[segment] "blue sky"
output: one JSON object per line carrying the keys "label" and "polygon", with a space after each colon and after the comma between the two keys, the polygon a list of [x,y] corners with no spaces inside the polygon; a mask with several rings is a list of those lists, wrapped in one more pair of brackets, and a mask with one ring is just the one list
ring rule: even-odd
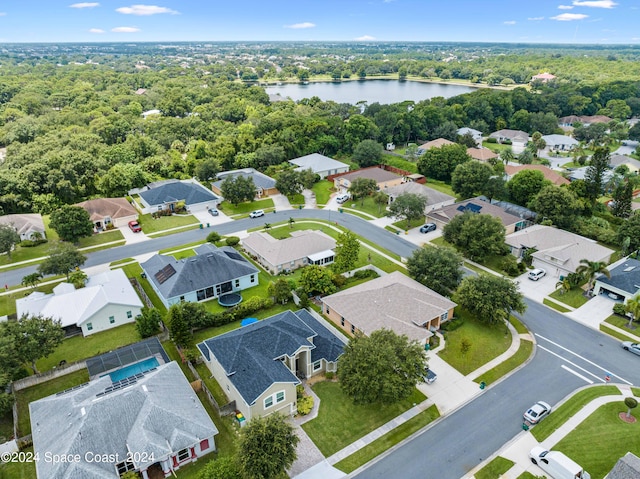
{"label": "blue sky", "polygon": [[341,41],[364,40],[395,41],[434,41],[633,44],[640,43],[640,2],[632,0],[324,0],[165,0],[147,3],[131,3],[119,0],[106,0],[74,3],[55,0],[12,0],[0,2],[0,42],[177,41]]}

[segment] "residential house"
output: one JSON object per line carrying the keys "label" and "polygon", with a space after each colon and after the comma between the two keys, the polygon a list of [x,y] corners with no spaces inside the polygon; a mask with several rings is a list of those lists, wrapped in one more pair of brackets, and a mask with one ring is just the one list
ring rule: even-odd
{"label": "residential house", "polygon": [[569,151],[573,149],[580,144],[579,142],[573,138],[566,135],[553,134],[549,135],[543,135],[542,138],[546,144],[546,149],[550,151]]}
{"label": "residential house", "polygon": [[557,172],[546,166],[529,164],[523,165],[513,165],[509,164],[504,166],[505,174],[505,181],[509,181],[518,173],[524,170],[532,170],[539,171],[543,174],[545,179],[557,186],[568,185],[570,181]]}
{"label": "residential house", "polygon": [[162,115],[162,112],[158,109],[153,109],[151,110],[145,111],[141,114],[143,118],[143,119],[147,119],[150,116]]}
{"label": "residential house", "polygon": [[224,180],[230,177],[234,178],[240,176],[244,178],[251,178],[256,188],[256,196],[260,198],[264,196],[269,196],[279,194],[278,190],[276,188],[276,180],[252,168],[246,168],[230,171],[222,172],[217,175],[217,180],[211,186],[212,191],[217,195],[222,196],[221,186]]}
{"label": "residential house", "polygon": [[[585,167],[573,168],[569,168],[568,178],[570,181],[583,180],[586,178],[587,172],[590,167],[586,166]],[[603,185],[606,185],[615,175],[614,170],[605,170],[603,173]]]}
{"label": "residential house", "polygon": [[527,220],[514,215],[507,212],[498,206],[490,203],[479,198],[473,198],[461,202],[448,205],[436,210],[431,211],[427,215],[428,220],[434,222],[439,228],[443,228],[453,217],[469,212],[479,214],[488,214],[497,218],[501,221],[505,228],[506,235],[525,228],[528,226]]}
{"label": "residential house", "polygon": [[147,90],[144,88],[138,88],[134,93],[137,95],[141,95],[145,94]]}
{"label": "residential house", "polygon": [[[173,476],[176,469],[196,461],[205,454],[216,450],[215,437],[218,430],[176,362],[171,362],[134,377],[115,382],[107,375],[80,386],[29,403],[34,451],[42,459],[34,462],[38,479],[64,479],[71,478],[94,479],[119,479],[124,472],[135,471],[144,479]],[[68,458],[60,461],[46,460],[46,457]]]}
{"label": "residential house", "polygon": [[624,456],[617,461],[613,468],[603,479],[636,479],[640,477],[640,458],[631,452],[627,452]]}
{"label": "residential house", "polygon": [[126,227],[129,221],[136,220],[138,216],[138,211],[124,198],[100,198],[96,199],[90,200],[75,204],[89,213],[90,219],[94,224],[94,231],[101,231],[112,225],[117,228],[122,227]]}
{"label": "residential house", "polygon": [[70,283],[61,283],[54,287],[52,294],[35,291],[27,296],[16,301],[17,312],[18,318],[24,315],[35,316],[40,315],[60,320],[67,335],[71,335],[81,333],[85,336],[133,322],[140,313],[143,305],[135,290],[122,269],[107,271],[88,278],[84,287],[77,289]]}
{"label": "residential house", "polygon": [[543,72],[545,73],[538,74],[533,76],[532,77],[531,81],[534,82],[535,81],[539,81],[543,83],[546,83],[553,80],[557,78],[556,76],[547,72]]}
{"label": "residential house", "polygon": [[398,185],[405,181],[404,177],[393,172],[376,166],[360,169],[334,177],[334,185],[337,190],[341,191],[345,191],[349,189],[353,181],[357,178],[365,178],[375,180],[379,189],[384,191],[385,188],[389,188],[393,186]]}
{"label": "residential house", "polygon": [[452,318],[456,303],[428,288],[400,272],[396,271],[389,274],[322,298],[322,311],[334,324],[350,334],[354,334],[358,331],[369,336],[373,331],[385,328],[425,344],[442,323]]}
{"label": "residential house", "polygon": [[323,232],[315,230],[304,230],[300,231],[292,231],[289,238],[277,239],[265,232],[253,232],[241,242],[247,253],[272,274],[290,271],[309,264],[326,265],[334,262],[336,244],[335,240]]}
{"label": "residential house", "polygon": [[492,133],[489,136],[489,138],[494,138],[500,143],[511,142],[514,152],[521,152],[525,147],[529,140],[529,136],[526,132],[519,130],[506,129],[502,129]]}
{"label": "residential house", "polygon": [[247,420],[276,413],[295,415],[297,404],[296,387],[301,380],[337,370],[337,361],[344,348],[344,339],[334,333],[306,310],[287,311],[204,341],[198,347],[207,366],[229,399],[235,401],[236,407]]}
{"label": "residential house", "polygon": [[640,172],[640,161],[629,157],[625,155],[614,154],[610,158],[610,166],[615,169],[619,166],[624,165],[628,168],[630,173],[636,173]]}
{"label": "residential house", "polygon": [[194,180],[181,180],[171,179],[148,184],[145,189],[139,191],[140,200],[143,206],[143,213],[151,213],[162,210],[168,209],[174,211],[178,203],[183,202],[189,211],[202,211],[214,206],[220,201],[219,197],[196,181]]}
{"label": "residential house", "polygon": [[613,267],[609,267],[610,279],[603,275],[596,279],[594,287],[594,295],[604,294],[614,299],[622,299],[624,303],[633,298],[637,298],[640,293],[640,261],[632,258],[625,258],[619,262]]}
{"label": "residential house", "polygon": [[156,254],[141,265],[152,287],[159,296],[164,305],[168,307],[181,301],[198,302],[216,298],[227,293],[236,292],[258,285],[258,269],[233,248],[229,247],[218,248],[211,244],[206,243],[194,249],[197,255],[179,260],[167,255]]}
{"label": "residential house", "polygon": [[19,234],[21,241],[28,240],[45,239],[45,228],[42,216],[38,213],[27,213],[23,214],[12,214],[0,216],[0,224],[4,224],[11,225],[16,231]]}
{"label": "residential house", "polygon": [[532,255],[534,267],[544,269],[551,275],[555,277],[564,276],[575,272],[580,265],[580,261],[584,259],[595,262],[602,262],[608,264],[613,250],[600,245],[595,241],[576,234],[553,227],[541,225],[534,225],[506,236],[506,243],[510,248],[513,255],[519,258],[529,249],[536,250]]}
{"label": "residential house", "polygon": [[487,162],[499,158],[499,155],[495,153],[491,150],[487,148],[467,148],[467,153],[471,158],[483,162]]}
{"label": "residential house", "polygon": [[457,135],[462,136],[469,135],[473,138],[476,143],[476,145],[480,145],[482,142],[482,138],[483,136],[481,131],[474,129],[466,127],[462,127],[464,128],[459,128],[457,131]]}
{"label": "residential house", "polygon": [[443,138],[439,138],[426,142],[418,147],[417,152],[418,155],[422,155],[428,150],[432,148],[440,148],[444,146],[456,144],[449,140]]}
{"label": "residential house", "polygon": [[569,115],[558,119],[560,127],[573,127],[577,123],[581,124],[582,126],[587,127],[595,123],[608,123],[613,119],[604,115],[584,116]]}
{"label": "residential house", "polygon": [[345,173],[349,171],[349,165],[323,155],[316,153],[289,160],[289,163],[297,166],[296,171],[301,171],[311,169],[314,173],[319,175],[323,179],[330,175],[341,173]]}
{"label": "residential house", "polygon": [[391,204],[399,195],[407,193],[416,194],[427,197],[427,201],[425,209],[425,214],[432,211],[454,203],[455,202],[455,198],[425,185],[420,183],[412,181],[386,188],[383,190],[389,197],[388,203]]}

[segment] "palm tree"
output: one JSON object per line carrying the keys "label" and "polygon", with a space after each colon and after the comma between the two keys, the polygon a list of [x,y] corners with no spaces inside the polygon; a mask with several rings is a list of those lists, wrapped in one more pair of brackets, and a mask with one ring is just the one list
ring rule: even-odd
{"label": "palm tree", "polygon": [[565,277],[564,279],[556,283],[556,288],[561,288],[561,294],[564,294],[568,292],[572,289],[572,287],[571,283],[568,278]]}
{"label": "palm tree", "polygon": [[267,231],[272,228],[270,223],[265,223],[264,226],[264,230]]}
{"label": "palm tree", "polygon": [[289,222],[290,229],[292,229],[294,222],[295,224],[295,219],[292,217],[290,217],[288,222]]}
{"label": "palm tree", "polygon": [[628,328],[631,328],[632,324],[634,320],[640,319],[640,298],[635,298],[627,301],[625,307],[625,311],[631,314],[631,317],[629,321]]}
{"label": "palm tree", "polygon": [[29,274],[22,278],[21,284],[26,287],[30,287],[34,289],[35,289],[42,278],[42,274],[36,272],[35,273]]}
{"label": "palm tree", "polygon": [[610,273],[605,264],[600,262],[593,262],[583,258],[580,262],[580,267],[579,265],[575,272],[579,274],[588,279],[588,291],[590,295],[593,288],[593,284],[595,281],[596,275],[600,274],[604,274],[608,278],[610,278]]}

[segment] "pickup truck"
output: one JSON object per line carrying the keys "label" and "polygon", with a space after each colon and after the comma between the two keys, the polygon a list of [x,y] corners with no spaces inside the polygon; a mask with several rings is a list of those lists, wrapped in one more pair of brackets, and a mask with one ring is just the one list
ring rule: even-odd
{"label": "pickup truck", "polygon": [[424,374],[423,379],[425,383],[430,384],[436,381],[437,377],[437,375],[434,371],[427,367]]}

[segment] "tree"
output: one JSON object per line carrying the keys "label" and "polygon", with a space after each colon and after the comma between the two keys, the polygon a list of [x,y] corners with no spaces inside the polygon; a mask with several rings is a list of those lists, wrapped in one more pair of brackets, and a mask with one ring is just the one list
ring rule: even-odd
{"label": "tree", "polygon": [[361,204],[364,204],[364,199],[378,189],[377,183],[374,179],[358,177],[353,180],[348,190],[354,198],[361,198]]}
{"label": "tree", "polygon": [[446,145],[439,148],[431,148],[424,153],[419,159],[417,165],[418,172],[430,178],[446,181],[450,181],[452,173],[458,165],[471,160],[471,157],[467,154],[465,146],[457,144],[452,145]]}
{"label": "tree", "polygon": [[38,272],[42,275],[66,275],[68,281],[70,271],[80,267],[85,263],[86,257],[74,246],[68,243],[59,242],[52,247],[49,251],[49,256],[42,261],[38,267]]}
{"label": "tree", "polygon": [[534,211],[538,213],[540,218],[547,218],[559,227],[565,229],[571,227],[574,223],[581,206],[579,200],[571,190],[553,185],[548,185],[543,188],[534,198],[531,202],[530,206]]}
{"label": "tree", "polygon": [[518,156],[518,163],[522,165],[531,164],[533,163],[533,152],[529,149],[525,149],[525,150],[521,152]]}
{"label": "tree", "polygon": [[64,241],[75,243],[81,238],[91,236],[93,232],[94,225],[90,218],[89,213],[81,207],[69,205],[65,205],[53,212],[50,217],[50,227],[56,231],[60,238]]}
{"label": "tree", "polygon": [[383,153],[383,149],[382,145],[374,140],[366,139],[356,145],[351,159],[356,162],[361,167],[373,166],[381,163]]}
{"label": "tree", "polygon": [[21,284],[26,287],[30,287],[35,290],[35,289],[42,278],[41,274],[37,272],[26,275],[22,279]]}
{"label": "tree", "polygon": [[268,289],[268,293],[272,298],[274,303],[279,303],[284,304],[288,302],[292,297],[291,290],[291,286],[288,281],[282,278],[280,278],[273,282],[270,283]]}
{"label": "tree", "polygon": [[220,189],[224,199],[236,206],[240,203],[247,201],[253,201],[256,193],[255,185],[252,178],[248,177],[246,178],[240,175],[236,176],[226,176],[221,185]]}
{"label": "tree", "polygon": [[463,199],[469,198],[480,194],[486,186],[489,180],[493,175],[493,171],[491,167],[483,163],[475,161],[469,161],[456,166],[451,176],[451,187],[454,192]]}
{"label": "tree", "polygon": [[637,211],[621,224],[618,229],[617,239],[621,244],[626,241],[626,238],[629,238],[629,245],[628,247],[629,251],[635,251],[640,249],[640,212]]}
{"label": "tree", "polygon": [[242,479],[238,463],[233,456],[219,456],[217,459],[209,461],[199,473],[198,479]]}
{"label": "tree", "polygon": [[503,254],[505,251],[505,229],[500,219],[486,214],[479,214],[467,212],[454,217],[443,229],[443,236],[446,241],[454,245],[465,255],[472,259],[481,261],[492,254]]}
{"label": "tree", "polygon": [[613,200],[611,208],[611,211],[614,216],[621,218],[627,218],[632,215],[633,186],[630,180],[626,180],[618,185],[615,189],[612,196]]}
{"label": "tree", "polygon": [[17,320],[0,323],[0,336],[10,338],[9,343],[12,347],[12,352],[21,362],[30,364],[34,374],[38,374],[36,363],[38,359],[48,357],[60,345],[64,338],[65,334],[60,321],[51,318],[39,316],[27,316],[25,315]]}
{"label": "tree", "polygon": [[543,174],[541,171],[533,170],[524,170],[517,173],[507,184],[507,186],[511,199],[518,204],[525,206],[546,186],[551,184],[551,181],[545,179]]}
{"label": "tree", "polygon": [[568,292],[572,289],[572,285],[570,281],[566,276],[563,280],[557,282],[555,286],[557,288],[561,288],[560,294],[564,294]]}
{"label": "tree", "polygon": [[388,204],[389,196],[385,193],[382,191],[378,191],[373,195],[373,199],[374,203],[378,206],[378,214],[380,214],[383,207],[383,206]]}
{"label": "tree", "polygon": [[215,179],[217,174],[220,172],[220,165],[215,159],[211,158],[205,158],[200,161],[197,164],[194,172],[196,177],[201,181],[205,181]]}
{"label": "tree", "polygon": [[6,392],[11,379],[10,375],[4,370],[0,375],[0,417],[10,413],[12,410],[14,399],[13,394]]}
{"label": "tree", "polygon": [[290,229],[292,229],[294,224],[295,224],[295,219],[292,217],[290,217],[288,221]]}
{"label": "tree", "polygon": [[507,322],[511,313],[515,311],[522,314],[526,309],[522,294],[518,291],[518,287],[515,283],[508,279],[491,275],[468,276],[463,279],[455,295],[455,300],[459,305],[484,322],[491,323]]}
{"label": "tree", "polygon": [[626,415],[628,419],[631,415],[631,410],[638,406],[638,402],[635,398],[631,397],[625,397],[624,401],[625,405],[628,409]]}
{"label": "tree", "polygon": [[610,278],[610,273],[606,266],[606,264],[601,262],[595,262],[585,259],[580,260],[580,265],[576,269],[576,273],[587,279],[588,283],[588,291],[591,292],[595,279],[598,274],[602,274],[609,278]]}
{"label": "tree", "polygon": [[187,349],[193,342],[193,337],[190,325],[190,319],[185,315],[181,304],[173,304],[169,309],[167,315],[167,321],[171,339],[176,343],[176,345]]}
{"label": "tree", "polygon": [[283,171],[278,174],[275,186],[281,194],[288,196],[296,194],[301,193],[303,189],[303,185],[301,179],[300,173],[292,169],[288,169]]}
{"label": "tree", "polygon": [[629,299],[625,305],[625,311],[631,315],[628,326],[630,328],[634,320],[640,320],[640,299],[637,298]]}
{"label": "tree", "polygon": [[84,287],[88,278],[87,274],[79,269],[72,271],[68,276],[68,282],[74,285],[75,289],[79,289]]}
{"label": "tree", "polygon": [[604,178],[605,172],[609,169],[610,159],[609,149],[605,147],[597,147],[592,155],[589,166],[585,174],[585,181],[587,188],[587,194],[589,199],[593,202],[602,194],[604,183]]}
{"label": "tree", "polygon": [[286,469],[292,465],[296,458],[296,447],[299,441],[292,424],[288,422],[284,416],[276,413],[265,417],[255,416],[240,432],[237,460],[243,476],[248,479],[274,479],[283,476]]}
{"label": "tree", "polygon": [[490,200],[502,198],[506,196],[506,183],[502,175],[494,175],[496,176],[491,176],[483,186],[480,192]]}
{"label": "tree", "polygon": [[155,335],[159,330],[162,317],[159,311],[155,308],[151,308],[143,307],[140,316],[136,318],[136,328],[141,338],[147,338]]}
{"label": "tree", "polygon": [[409,396],[417,384],[422,378],[427,361],[421,344],[416,341],[412,341],[405,335],[398,335],[389,329],[381,329],[372,332],[370,336],[356,334],[345,347],[341,357],[338,372],[338,376],[342,390],[352,399],[355,404],[369,404],[373,403],[388,404],[402,400]]}
{"label": "tree", "polygon": [[10,261],[11,257],[11,253],[16,244],[20,243],[20,237],[13,226],[9,224],[0,224],[0,253],[6,253]]}
{"label": "tree", "polygon": [[421,248],[414,250],[412,256],[408,258],[407,263],[408,273],[413,279],[442,295],[450,295],[458,286],[463,276],[463,259],[456,251],[450,248],[439,248],[426,245]]}
{"label": "tree", "polygon": [[101,177],[97,183],[98,190],[104,195],[108,197],[118,197],[125,196],[130,189],[142,187],[149,182],[148,177],[141,165],[129,163],[119,163],[114,165]]}
{"label": "tree", "polygon": [[358,260],[360,249],[360,242],[355,234],[349,231],[340,234],[336,242],[335,260],[332,266],[333,271],[337,273],[342,273],[353,269]]}
{"label": "tree", "polygon": [[406,230],[410,229],[411,220],[416,220],[424,218],[425,211],[427,200],[426,196],[413,193],[402,193],[396,197],[389,207],[388,216],[394,216],[397,218],[406,220]]}
{"label": "tree", "polygon": [[317,293],[323,295],[331,294],[335,292],[336,288],[332,280],[332,275],[331,271],[318,265],[308,265],[303,269],[298,283],[300,288],[308,295]]}
{"label": "tree", "polygon": [[220,241],[222,237],[221,236],[218,232],[214,231],[212,231],[212,232],[208,234],[206,239],[207,241],[208,242],[214,244]]}

